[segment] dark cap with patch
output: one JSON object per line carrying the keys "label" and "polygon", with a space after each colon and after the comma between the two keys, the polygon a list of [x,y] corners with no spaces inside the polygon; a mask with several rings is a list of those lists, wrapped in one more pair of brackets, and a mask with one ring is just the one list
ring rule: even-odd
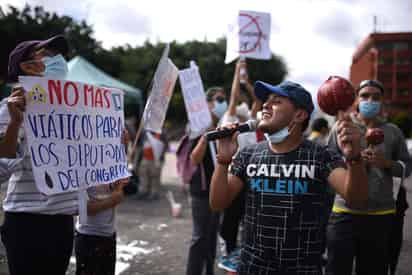
{"label": "dark cap with patch", "polygon": [[67,39],[62,35],[57,35],[45,40],[38,40],[24,41],[18,44],[12,51],[9,56],[8,67],[8,81],[15,82],[17,81],[17,77],[21,74],[21,72],[19,64],[27,58],[28,54],[33,50],[42,49],[40,48],[48,47],[56,50],[63,55],[67,54],[69,49]]}

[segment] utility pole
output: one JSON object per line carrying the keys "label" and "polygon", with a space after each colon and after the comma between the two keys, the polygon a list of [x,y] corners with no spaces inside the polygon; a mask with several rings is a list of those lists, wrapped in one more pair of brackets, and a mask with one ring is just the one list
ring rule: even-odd
{"label": "utility pole", "polygon": [[377,17],[375,14],[373,17],[373,33],[376,33],[377,31]]}

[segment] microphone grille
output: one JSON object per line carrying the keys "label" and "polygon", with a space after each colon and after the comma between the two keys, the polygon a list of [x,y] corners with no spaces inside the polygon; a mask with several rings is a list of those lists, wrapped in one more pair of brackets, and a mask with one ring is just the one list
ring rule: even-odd
{"label": "microphone grille", "polygon": [[257,124],[259,123],[255,120],[249,120],[245,123],[249,126],[250,130],[251,131],[255,131],[257,128]]}

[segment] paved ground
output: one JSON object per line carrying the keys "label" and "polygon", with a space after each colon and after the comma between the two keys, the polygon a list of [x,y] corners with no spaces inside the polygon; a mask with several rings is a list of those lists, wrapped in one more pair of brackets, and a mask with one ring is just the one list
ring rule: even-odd
{"label": "paved ground", "polygon": [[[191,215],[186,196],[177,183],[178,179],[175,172],[173,155],[168,155],[167,160],[167,165],[163,171],[164,193],[167,189],[173,191],[178,202],[183,203],[183,214],[181,218],[171,218],[169,205],[164,195],[159,201],[146,202],[138,201],[131,197],[126,200],[118,209],[118,243],[117,274],[128,275],[146,274],[163,275],[179,275],[184,274],[186,260],[191,231]],[[412,210],[408,210],[405,229],[405,240],[401,257],[398,275],[412,275]],[[408,199],[412,206],[412,180],[409,180]],[[8,274],[5,264],[0,263],[0,275]],[[74,275],[74,264],[71,265],[67,275]]]}

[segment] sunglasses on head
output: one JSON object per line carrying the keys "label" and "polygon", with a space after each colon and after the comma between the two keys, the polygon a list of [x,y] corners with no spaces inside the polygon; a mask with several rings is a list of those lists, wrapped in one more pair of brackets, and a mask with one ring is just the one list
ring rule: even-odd
{"label": "sunglasses on head", "polygon": [[360,83],[358,88],[357,91],[361,90],[362,88],[369,87],[374,87],[380,90],[383,95],[384,93],[384,88],[382,83],[376,80],[365,80]]}

